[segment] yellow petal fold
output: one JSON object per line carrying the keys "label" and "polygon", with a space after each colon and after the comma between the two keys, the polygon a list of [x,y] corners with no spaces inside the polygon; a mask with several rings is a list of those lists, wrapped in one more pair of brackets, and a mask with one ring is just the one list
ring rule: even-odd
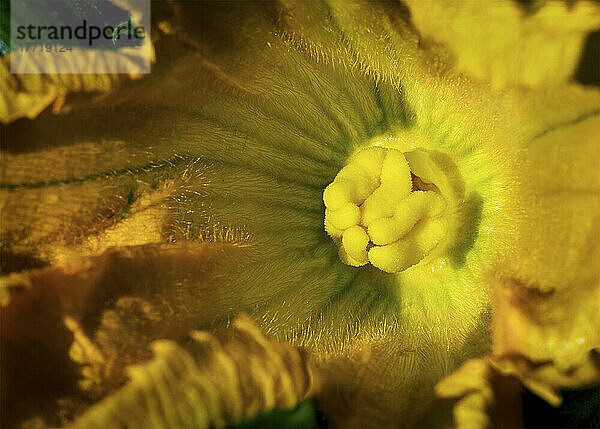
{"label": "yellow petal fold", "polygon": [[131,381],[118,392],[95,405],[73,423],[71,427],[82,428],[103,428],[116,426],[129,428],[146,427],[195,427],[199,428],[222,427],[270,410],[292,408],[306,397],[312,386],[312,377],[306,360],[298,350],[290,346],[273,342],[264,337],[257,326],[247,317],[238,317],[233,322],[229,339],[219,340],[208,332],[194,331],[190,333],[190,340],[184,348],[173,341],[163,340],[153,342],[151,346],[155,357],[149,362],[127,368]]}
{"label": "yellow petal fold", "polygon": [[521,2],[504,0],[466,1],[409,0],[405,2],[410,12],[412,21],[426,44],[432,42],[443,45],[443,49],[447,49],[457,69],[477,79],[491,82],[493,87],[498,88],[515,85],[534,86],[563,84],[572,78],[578,64],[586,36],[600,27],[600,7],[596,1],[578,1],[572,2],[550,1]]}
{"label": "yellow petal fold", "polygon": [[[600,299],[600,177],[597,168],[600,162],[600,143],[597,132],[600,127],[600,91],[588,89],[585,93],[573,87],[571,94],[561,101],[552,103],[553,124],[532,137],[522,150],[519,162],[516,166],[520,180],[517,204],[523,213],[516,222],[513,250],[498,262],[493,280],[495,315],[493,328],[494,342],[494,354],[499,357],[516,356],[513,365],[525,376],[530,376],[557,389],[598,382],[600,373],[595,356],[600,346],[600,315],[597,310]],[[539,371],[530,366],[519,363],[520,358],[554,369]],[[590,104],[574,116],[571,101],[578,98],[582,100],[578,105]]]}

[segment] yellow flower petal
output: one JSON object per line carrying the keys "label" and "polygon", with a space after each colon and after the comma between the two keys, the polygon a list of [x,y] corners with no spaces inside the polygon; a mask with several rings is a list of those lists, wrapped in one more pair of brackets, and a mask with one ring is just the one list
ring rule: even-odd
{"label": "yellow flower petal", "polygon": [[600,7],[597,2],[588,1],[564,2],[555,1],[537,2],[524,6],[515,1],[409,0],[405,2],[410,10],[412,21],[424,39],[443,44],[449,50],[458,70],[465,72],[480,80],[488,81],[497,88],[513,85],[559,85],[571,79],[577,66],[586,35],[600,27]]}
{"label": "yellow flower petal", "polygon": [[150,362],[128,368],[131,381],[118,392],[95,405],[73,423],[72,427],[90,428],[123,427],[195,427],[199,428],[222,427],[266,411],[291,408],[306,397],[312,386],[312,376],[306,360],[298,350],[290,346],[273,342],[264,337],[258,328],[246,317],[238,317],[233,323],[233,333],[229,340],[221,341],[206,332],[194,331],[190,333],[191,340],[185,349],[174,341],[162,340],[153,342],[151,346],[155,356]]}
{"label": "yellow flower petal", "polygon": [[521,387],[517,378],[511,374],[506,374],[498,369],[493,361],[486,358],[468,360],[457,370],[436,385],[436,394],[440,397],[453,401],[453,407],[454,427],[461,429],[480,429],[492,427],[523,427],[521,403]]}
{"label": "yellow flower petal", "polygon": [[[494,285],[494,354],[500,358],[514,356],[513,364],[520,374],[557,389],[584,385],[599,381],[600,373],[593,358],[600,347],[600,314],[597,309],[600,297],[600,178],[597,167],[600,163],[600,142],[596,134],[600,126],[600,91],[588,89],[585,93],[572,88],[570,94],[559,101],[551,103],[553,116],[545,131],[537,132],[521,151],[521,160],[515,167],[521,180],[518,186],[517,204],[524,214],[516,219],[513,250],[497,261]],[[579,106],[589,106],[574,115],[572,101],[580,98]],[[536,369],[535,364],[544,365],[544,370]],[[520,365],[521,358],[532,364]],[[556,94],[559,100],[567,92]]]}

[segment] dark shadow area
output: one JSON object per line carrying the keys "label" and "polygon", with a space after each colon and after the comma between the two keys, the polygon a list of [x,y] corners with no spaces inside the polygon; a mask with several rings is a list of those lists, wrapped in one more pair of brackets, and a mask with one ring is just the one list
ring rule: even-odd
{"label": "dark shadow area", "polygon": [[73,341],[72,334],[64,327],[58,296],[49,288],[35,287],[26,291],[21,288],[15,287],[8,305],[0,309],[0,389],[3,393],[0,402],[0,421],[3,428],[17,427],[24,418],[36,416],[55,416],[55,419],[44,422],[52,426],[57,426],[63,423],[57,413],[58,409],[57,398],[75,394],[78,368],[68,357],[69,348]]}
{"label": "dark shadow area", "polygon": [[465,265],[467,252],[472,248],[479,234],[478,229],[482,216],[483,200],[479,193],[473,191],[465,200],[459,209],[460,211],[454,215],[459,217],[461,223],[458,227],[458,234],[452,246],[449,250],[449,254],[452,264],[458,267]]}
{"label": "dark shadow area", "polygon": [[587,85],[592,85],[600,87],[600,31],[598,31],[588,35],[584,45],[579,64],[575,73],[574,79],[578,82]]}
{"label": "dark shadow area", "polygon": [[0,274],[5,275],[14,272],[18,272],[32,269],[46,267],[48,263],[34,256],[22,253],[15,253],[3,246],[4,247],[0,247]]}
{"label": "dark shadow area", "polygon": [[522,395],[524,408],[524,422],[526,428],[600,428],[600,385],[591,388],[576,390],[569,390],[561,392],[564,400],[561,406],[555,408],[528,390],[524,390]]}

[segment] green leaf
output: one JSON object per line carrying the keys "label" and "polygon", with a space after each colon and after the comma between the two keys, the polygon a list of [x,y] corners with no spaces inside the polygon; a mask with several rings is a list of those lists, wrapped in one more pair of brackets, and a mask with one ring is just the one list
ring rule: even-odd
{"label": "green leaf", "polygon": [[289,410],[277,410],[267,413],[263,413],[253,418],[241,422],[234,426],[231,426],[230,429],[254,428],[261,428],[302,429],[315,429],[319,428],[316,410],[314,403],[310,401],[304,401],[294,408]]}

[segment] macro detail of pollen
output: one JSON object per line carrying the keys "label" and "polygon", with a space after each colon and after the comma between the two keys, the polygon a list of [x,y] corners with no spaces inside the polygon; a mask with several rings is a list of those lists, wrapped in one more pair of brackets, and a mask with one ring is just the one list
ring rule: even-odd
{"label": "macro detail of pollen", "polygon": [[390,273],[400,272],[420,262],[434,252],[443,242],[448,230],[447,201],[441,190],[446,188],[440,182],[443,177],[436,169],[426,151],[418,149],[405,152],[393,147],[384,147],[375,142],[374,146],[359,149],[324,190],[323,199],[326,207],[324,225],[328,234],[338,245],[340,259],[349,266],[362,266],[369,263],[383,271]]}

